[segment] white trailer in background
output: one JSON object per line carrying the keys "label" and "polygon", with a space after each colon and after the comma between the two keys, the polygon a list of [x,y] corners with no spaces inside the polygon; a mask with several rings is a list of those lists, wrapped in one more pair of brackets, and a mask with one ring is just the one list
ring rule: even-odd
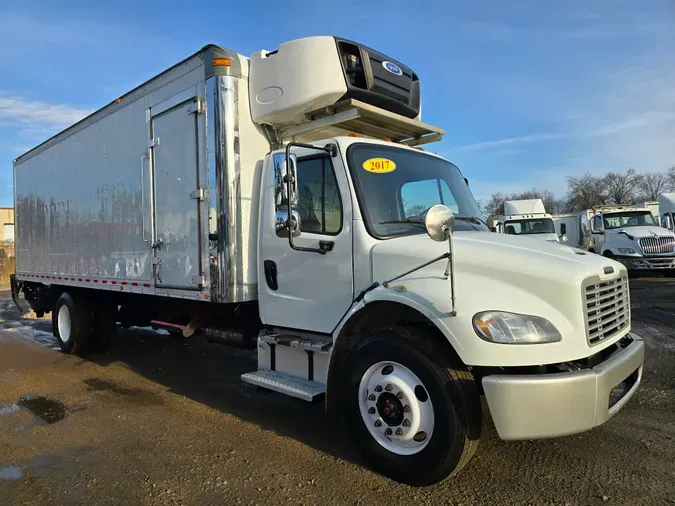
{"label": "white trailer in background", "polygon": [[556,232],[551,215],[546,212],[544,205],[541,199],[524,199],[524,200],[504,201],[504,215],[496,217],[496,231],[500,233],[519,236],[527,236],[534,239],[545,240],[551,242],[559,242],[560,238]]}
{"label": "white trailer in background", "polygon": [[583,245],[581,228],[580,226],[579,213],[573,213],[569,214],[562,214],[552,215],[552,217],[557,235],[561,238],[564,236],[567,237],[566,244],[573,247],[579,247]]}
{"label": "white trailer in background", "polygon": [[635,203],[630,207],[641,209],[648,209],[652,214],[654,218],[657,225],[662,226],[660,216],[659,205],[659,201],[646,201],[642,202]]}
{"label": "white trailer in background", "polygon": [[664,193],[659,196],[658,209],[659,207],[659,217],[661,226],[671,231],[675,231],[675,193]]}
{"label": "white trailer in background", "polygon": [[[342,415],[355,443],[374,467],[395,479],[419,485],[437,482],[466,465],[480,440],[483,421],[481,393],[502,439],[531,439],[575,434],[602,424],[622,408],[639,387],[644,353],[643,341],[631,332],[628,282],[625,267],[611,260],[540,241],[490,233],[458,167],[417,147],[442,138],[443,130],[420,122],[420,82],[414,70],[373,49],[342,39],[323,36],[296,40],[247,57],[217,46],[208,46],[18,158],[14,163],[17,249],[13,296],[21,291],[38,315],[51,312],[54,332],[64,354],[108,345],[117,325],[163,326],[218,342],[257,350],[258,368],[241,376],[244,382],[309,401],[325,399],[326,408],[334,417]],[[531,210],[524,229],[549,221],[544,230],[556,238],[550,216]]]}

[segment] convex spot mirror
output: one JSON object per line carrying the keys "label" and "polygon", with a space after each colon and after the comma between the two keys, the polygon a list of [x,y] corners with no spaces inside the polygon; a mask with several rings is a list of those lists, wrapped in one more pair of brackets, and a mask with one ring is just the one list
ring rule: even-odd
{"label": "convex spot mirror", "polygon": [[455,227],[454,216],[451,210],[446,205],[438,204],[433,206],[427,211],[425,219],[425,226],[428,234],[433,240],[441,242],[447,241],[449,236],[453,234]]}

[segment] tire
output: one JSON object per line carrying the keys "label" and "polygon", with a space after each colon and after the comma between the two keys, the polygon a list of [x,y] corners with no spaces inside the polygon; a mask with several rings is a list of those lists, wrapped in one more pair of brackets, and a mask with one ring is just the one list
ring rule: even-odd
{"label": "tire", "polygon": [[[471,373],[455,358],[443,359],[441,354],[432,346],[427,333],[411,328],[399,327],[380,333],[361,342],[347,363],[343,377],[343,412],[350,435],[366,460],[378,471],[394,480],[418,486],[435,484],[460,471],[468,462],[475,452],[479,442],[482,425],[482,413],[479,393]],[[394,441],[400,431],[407,431],[405,423],[413,427],[410,432],[403,432],[401,438],[409,438],[413,431],[431,426],[431,436],[426,429],[416,433],[410,441]],[[421,382],[422,391],[416,387],[412,390],[399,387],[401,378]],[[393,397],[402,396],[403,423],[400,416],[385,416],[393,414],[398,415]],[[386,383],[381,391],[379,385],[364,390],[365,378],[372,378],[367,385],[372,386],[372,381]],[[396,431],[390,439],[382,429]],[[385,400],[386,389],[393,386]],[[418,425],[415,419],[428,421]],[[413,392],[409,399],[404,391]],[[390,364],[394,372],[386,372]],[[388,405],[393,407],[387,412]]]}
{"label": "tire", "polygon": [[89,306],[84,297],[75,297],[67,292],[63,292],[58,298],[53,311],[52,315],[54,334],[58,342],[62,352],[68,354],[80,354],[86,350],[91,338],[92,332],[91,316]]}

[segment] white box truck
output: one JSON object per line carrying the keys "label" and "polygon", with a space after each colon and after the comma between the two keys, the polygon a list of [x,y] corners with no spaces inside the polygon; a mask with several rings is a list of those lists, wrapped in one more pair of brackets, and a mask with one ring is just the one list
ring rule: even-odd
{"label": "white box truck", "polygon": [[671,231],[671,232],[675,231],[675,193],[664,193],[659,196],[659,217],[661,226]]}
{"label": "white box truck", "polygon": [[277,50],[256,52],[250,59],[222,47],[208,46],[18,158],[15,162],[17,269],[12,285],[14,297],[21,291],[38,315],[51,312],[55,336],[65,354],[106,347],[117,326],[165,326],[217,342],[257,349],[259,369],[241,376],[248,383],[310,401],[324,399],[328,411],[342,415],[356,444],[374,468],[398,480],[419,485],[435,483],[464,466],[476,449],[482,428],[481,395],[485,396],[497,430],[502,439],[535,439],[578,433],[602,424],[621,409],[637,390],[643,369],[644,342],[631,332],[628,281],[625,267],[609,259],[534,240],[489,233],[462,174],[454,164],[417,147],[440,138],[444,131],[420,122],[420,82],[415,72],[391,57],[357,43],[333,37],[312,37],[281,44]]}
{"label": "white box truck", "polygon": [[659,226],[655,218],[648,208],[639,208],[622,205],[606,205],[587,210],[580,214],[581,226],[588,251],[619,261],[629,270],[659,270],[675,268],[675,234],[667,229]]}
{"label": "white box truck", "polygon": [[519,236],[527,236],[531,238],[557,243],[564,239],[556,233],[554,223],[551,215],[547,213],[544,205],[541,199],[524,199],[524,200],[504,201],[504,215],[496,217],[496,231],[500,233]]}

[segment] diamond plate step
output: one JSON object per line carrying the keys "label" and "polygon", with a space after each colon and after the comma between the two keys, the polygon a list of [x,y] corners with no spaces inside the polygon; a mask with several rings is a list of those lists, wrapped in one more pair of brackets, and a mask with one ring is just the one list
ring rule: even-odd
{"label": "diamond plate step", "polygon": [[242,381],[264,388],[278,392],[310,402],[314,402],[322,399],[325,392],[325,385],[312,381],[276,371],[255,371],[257,372],[246,373],[241,376]]}

